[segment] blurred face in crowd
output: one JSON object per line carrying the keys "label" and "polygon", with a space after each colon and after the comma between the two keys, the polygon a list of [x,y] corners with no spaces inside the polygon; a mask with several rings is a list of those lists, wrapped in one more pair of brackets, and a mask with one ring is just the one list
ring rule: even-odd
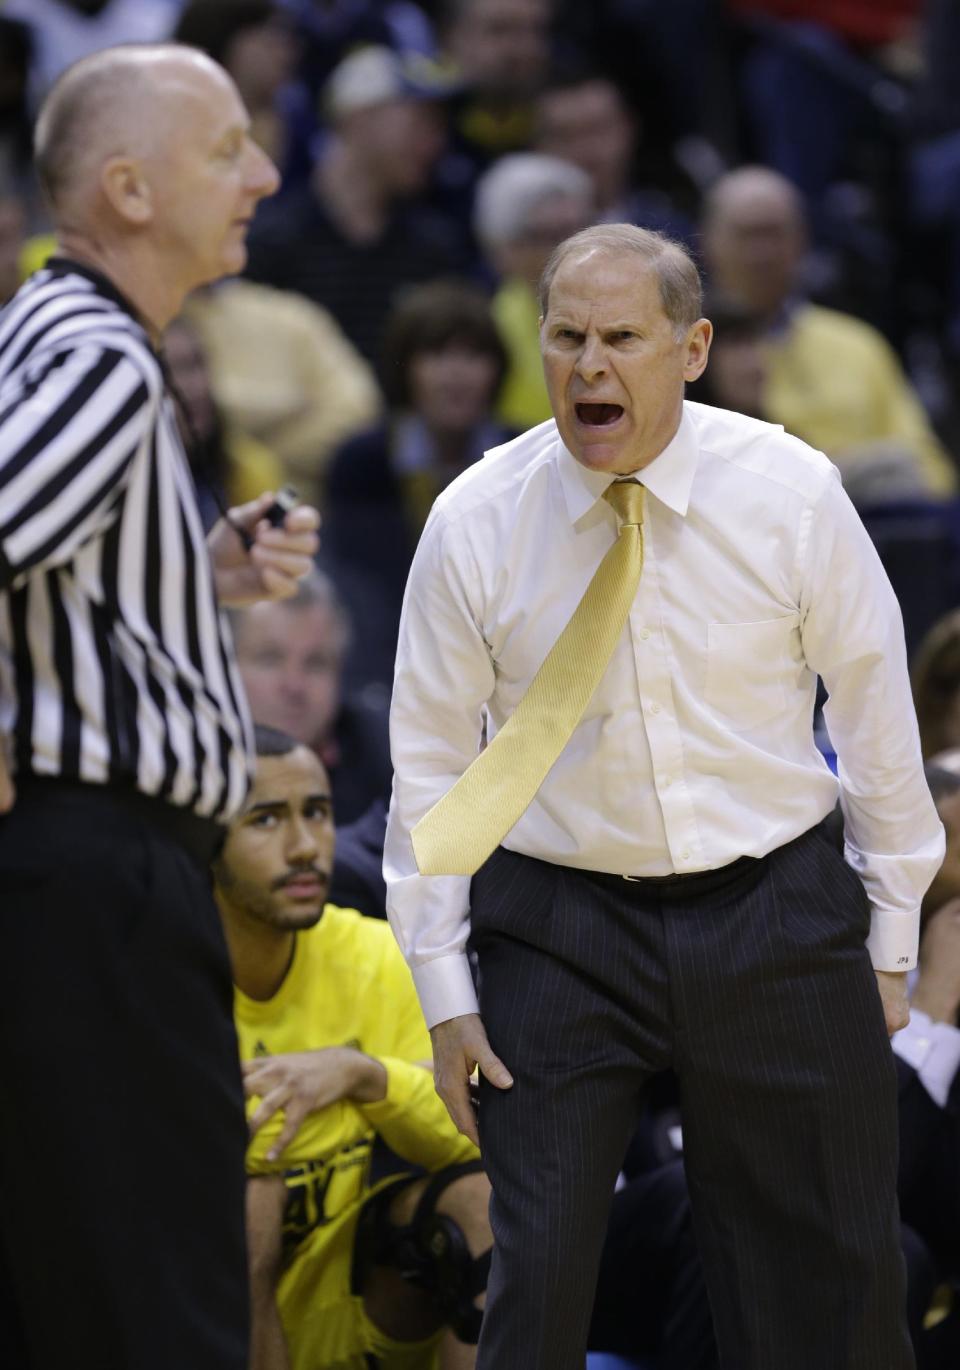
{"label": "blurred face in crowd", "polygon": [[763,169],[736,171],[714,188],[704,226],[703,245],[711,280],[717,290],[753,313],[768,317],[780,309],[794,288],[806,241],[799,201],[790,185],[776,174]]}
{"label": "blurred face in crowd", "polygon": [[0,198],[0,304],[4,303],[15,294],[20,284],[19,257],[24,244],[26,229],[26,217],[22,204],[16,198]]}
{"label": "blurred face in crowd", "polygon": [[489,416],[498,374],[498,360],[488,353],[454,340],[442,348],[416,353],[409,362],[409,385],[412,407],[432,431],[445,433],[467,432]]}
{"label": "blurred face in crowd", "polygon": [[[199,337],[191,325],[181,318],[169,326],[164,334],[163,351],[172,380],[186,408],[194,431],[201,438],[208,438],[214,430],[216,413],[210,385],[209,373],[205,354]],[[184,443],[189,451],[192,435],[177,406],[177,417]]]}
{"label": "blurred face in crowd", "polygon": [[548,64],[550,11],[548,0],[464,0],[459,15],[447,34],[447,51],[456,63],[468,87],[494,101],[526,100],[532,96],[542,81]]}
{"label": "blurred face in crowd", "polygon": [[242,270],[246,262],[245,238],[258,201],[276,191],[280,178],[271,160],[249,139],[247,114],[233,81],[215,64],[177,55],[166,62],[164,97],[158,104],[148,153],[139,162],[145,180],[143,202],[126,206],[130,212],[148,211],[151,235],[169,265],[169,277],[183,291]]}
{"label": "blurred face in crowd", "polygon": [[368,171],[388,193],[399,196],[414,195],[427,185],[435,163],[443,151],[446,139],[446,116],[443,106],[435,102],[410,99],[397,99],[354,112],[344,122],[345,135],[362,159]]}
{"label": "blurred face in crowd", "polygon": [[541,329],[541,349],[550,401],[564,444],[578,462],[590,469],[627,475],[650,462],[669,444],[679,424],[685,382],[695,380],[705,368],[711,334],[710,324],[702,318],[678,339],[676,325],[664,314],[656,272],[639,254],[628,251],[616,254],[589,247],[564,258],[554,276]]}
{"label": "blurred face in crowd", "polygon": [[223,849],[214,866],[217,899],[222,909],[286,932],[313,927],[319,920],[326,902],[334,855],[335,833],[329,781],[322,763],[307,747],[298,747],[283,757],[258,757],[255,780],[242,813],[231,823]]}
{"label": "blurred face in crowd", "polygon": [[524,279],[532,288],[536,286],[552,252],[559,243],[588,225],[591,219],[593,206],[581,197],[567,194],[556,194],[543,199],[529,211],[523,232],[510,242],[502,244],[497,250],[497,268],[503,276]]}
{"label": "blurred face in crowd", "polygon": [[325,742],[335,723],[340,703],[340,676],[345,643],[345,627],[334,609],[323,602],[299,607],[268,603],[254,605],[241,613],[236,630],[236,653],[252,716],[257,722],[282,730],[310,748]]}
{"label": "blurred face in crowd", "polygon": [[572,162],[593,178],[599,207],[604,210],[627,192],[635,148],[636,130],[635,122],[612,83],[598,78],[579,85],[544,92],[537,101],[538,136],[536,142],[537,150]]}
{"label": "blurred face in crowd", "polygon": [[224,65],[248,104],[258,106],[271,103],[277,94],[293,77],[297,59],[297,42],[291,29],[282,21],[272,20],[243,29],[231,39],[224,54]]}

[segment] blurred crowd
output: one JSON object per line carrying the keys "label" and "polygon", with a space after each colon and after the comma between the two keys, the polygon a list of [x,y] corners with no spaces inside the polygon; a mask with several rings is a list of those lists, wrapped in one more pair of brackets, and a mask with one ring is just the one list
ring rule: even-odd
{"label": "blurred crowd", "polygon": [[[205,516],[288,482],[323,511],[321,563],[294,600],[244,611],[234,624],[239,660],[256,719],[311,747],[329,775],[338,835],[333,901],[383,917],[379,856],[390,778],[387,719],[397,627],[409,561],[436,493],[487,450],[550,416],[538,351],[536,281],[554,245],[590,222],[628,221],[684,240],[702,265],[716,334],[709,369],[688,398],[774,421],[831,456],[875,544],[901,602],[930,783],[948,831],[948,859],[928,899],[915,1004],[934,1044],[951,1031],[954,1072],[935,1098],[918,1055],[904,1057],[902,1191],[915,1339],[927,1370],[960,1364],[960,1085],[960,778],[960,408],[960,8],[947,0],[262,0],[6,0],[0,7],[0,303],[51,249],[31,158],[32,114],[51,83],[72,60],[113,43],[174,38],[203,48],[229,70],[250,112],[254,135],[283,171],[282,189],[257,212],[244,276],[199,291],[165,336],[165,362]],[[680,1120],[668,1091],[655,1102],[630,1154],[598,1301],[599,1346],[653,1365],[672,1317],[688,1318],[698,1297],[678,1153]],[[638,1281],[655,1267],[665,1282],[657,1314],[629,1317]],[[657,1221],[663,1246],[641,1250],[637,1227]]]}

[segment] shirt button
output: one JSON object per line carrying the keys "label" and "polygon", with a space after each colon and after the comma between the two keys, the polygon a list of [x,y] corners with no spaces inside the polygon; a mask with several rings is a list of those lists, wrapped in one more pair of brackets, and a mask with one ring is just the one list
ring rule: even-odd
{"label": "shirt button", "polygon": [[650,712],[655,715],[660,713],[661,707],[658,702],[653,702],[650,706]]}
{"label": "shirt button", "polygon": [[673,782],[673,777],[669,775],[662,777],[661,784],[662,788],[666,788],[670,787]]}
{"label": "shirt button", "polygon": [[689,862],[691,858],[691,854],[689,850],[683,850],[680,855],[681,862]]}
{"label": "shirt button", "polygon": [[640,631],[639,636],[641,640],[645,641],[650,638],[650,630],[645,628]]}

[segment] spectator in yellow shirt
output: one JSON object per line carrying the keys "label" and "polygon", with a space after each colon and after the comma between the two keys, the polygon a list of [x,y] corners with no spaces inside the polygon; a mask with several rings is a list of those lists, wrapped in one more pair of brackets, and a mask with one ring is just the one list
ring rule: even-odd
{"label": "spectator in yellow shirt", "polygon": [[457,1133],[435,1091],[430,1070],[430,1044],[410,975],[386,923],[325,903],[335,844],[330,789],[324,767],[309,749],[273,729],[257,728],[257,774],[244,810],[231,826],[214,868],[216,897],[225,929],[235,984],[235,1014],[253,1134],[248,1153],[248,1225],[253,1313],[253,1370],[365,1370],[373,1356],[384,1370],[467,1370],[473,1366],[491,1238],[487,1211],[489,1188],[473,1145]]}
{"label": "spectator in yellow shirt", "polygon": [[764,400],[767,417],[828,455],[845,477],[861,473],[865,463],[908,464],[915,475],[917,493],[950,497],[957,487],[957,469],[936,438],[920,402],[891,346],[872,326],[852,316],[811,303],[801,295],[800,273],[806,246],[806,228],[800,195],[787,179],[768,168],[747,166],[726,174],[716,182],[706,200],[703,222],[703,252],[713,290],[763,319],[769,370]]}

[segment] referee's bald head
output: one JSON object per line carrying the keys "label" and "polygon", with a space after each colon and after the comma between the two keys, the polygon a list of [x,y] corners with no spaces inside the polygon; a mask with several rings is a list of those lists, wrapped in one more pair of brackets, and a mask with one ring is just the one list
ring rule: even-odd
{"label": "referee's bald head", "polygon": [[101,167],[112,157],[146,158],[170,133],[184,85],[201,70],[225,81],[230,78],[205,54],[184,44],[124,44],[108,48],[81,59],[66,70],[50,90],[39,113],[34,134],[35,163],[39,180],[58,220],[72,216],[85,205],[96,188]]}

